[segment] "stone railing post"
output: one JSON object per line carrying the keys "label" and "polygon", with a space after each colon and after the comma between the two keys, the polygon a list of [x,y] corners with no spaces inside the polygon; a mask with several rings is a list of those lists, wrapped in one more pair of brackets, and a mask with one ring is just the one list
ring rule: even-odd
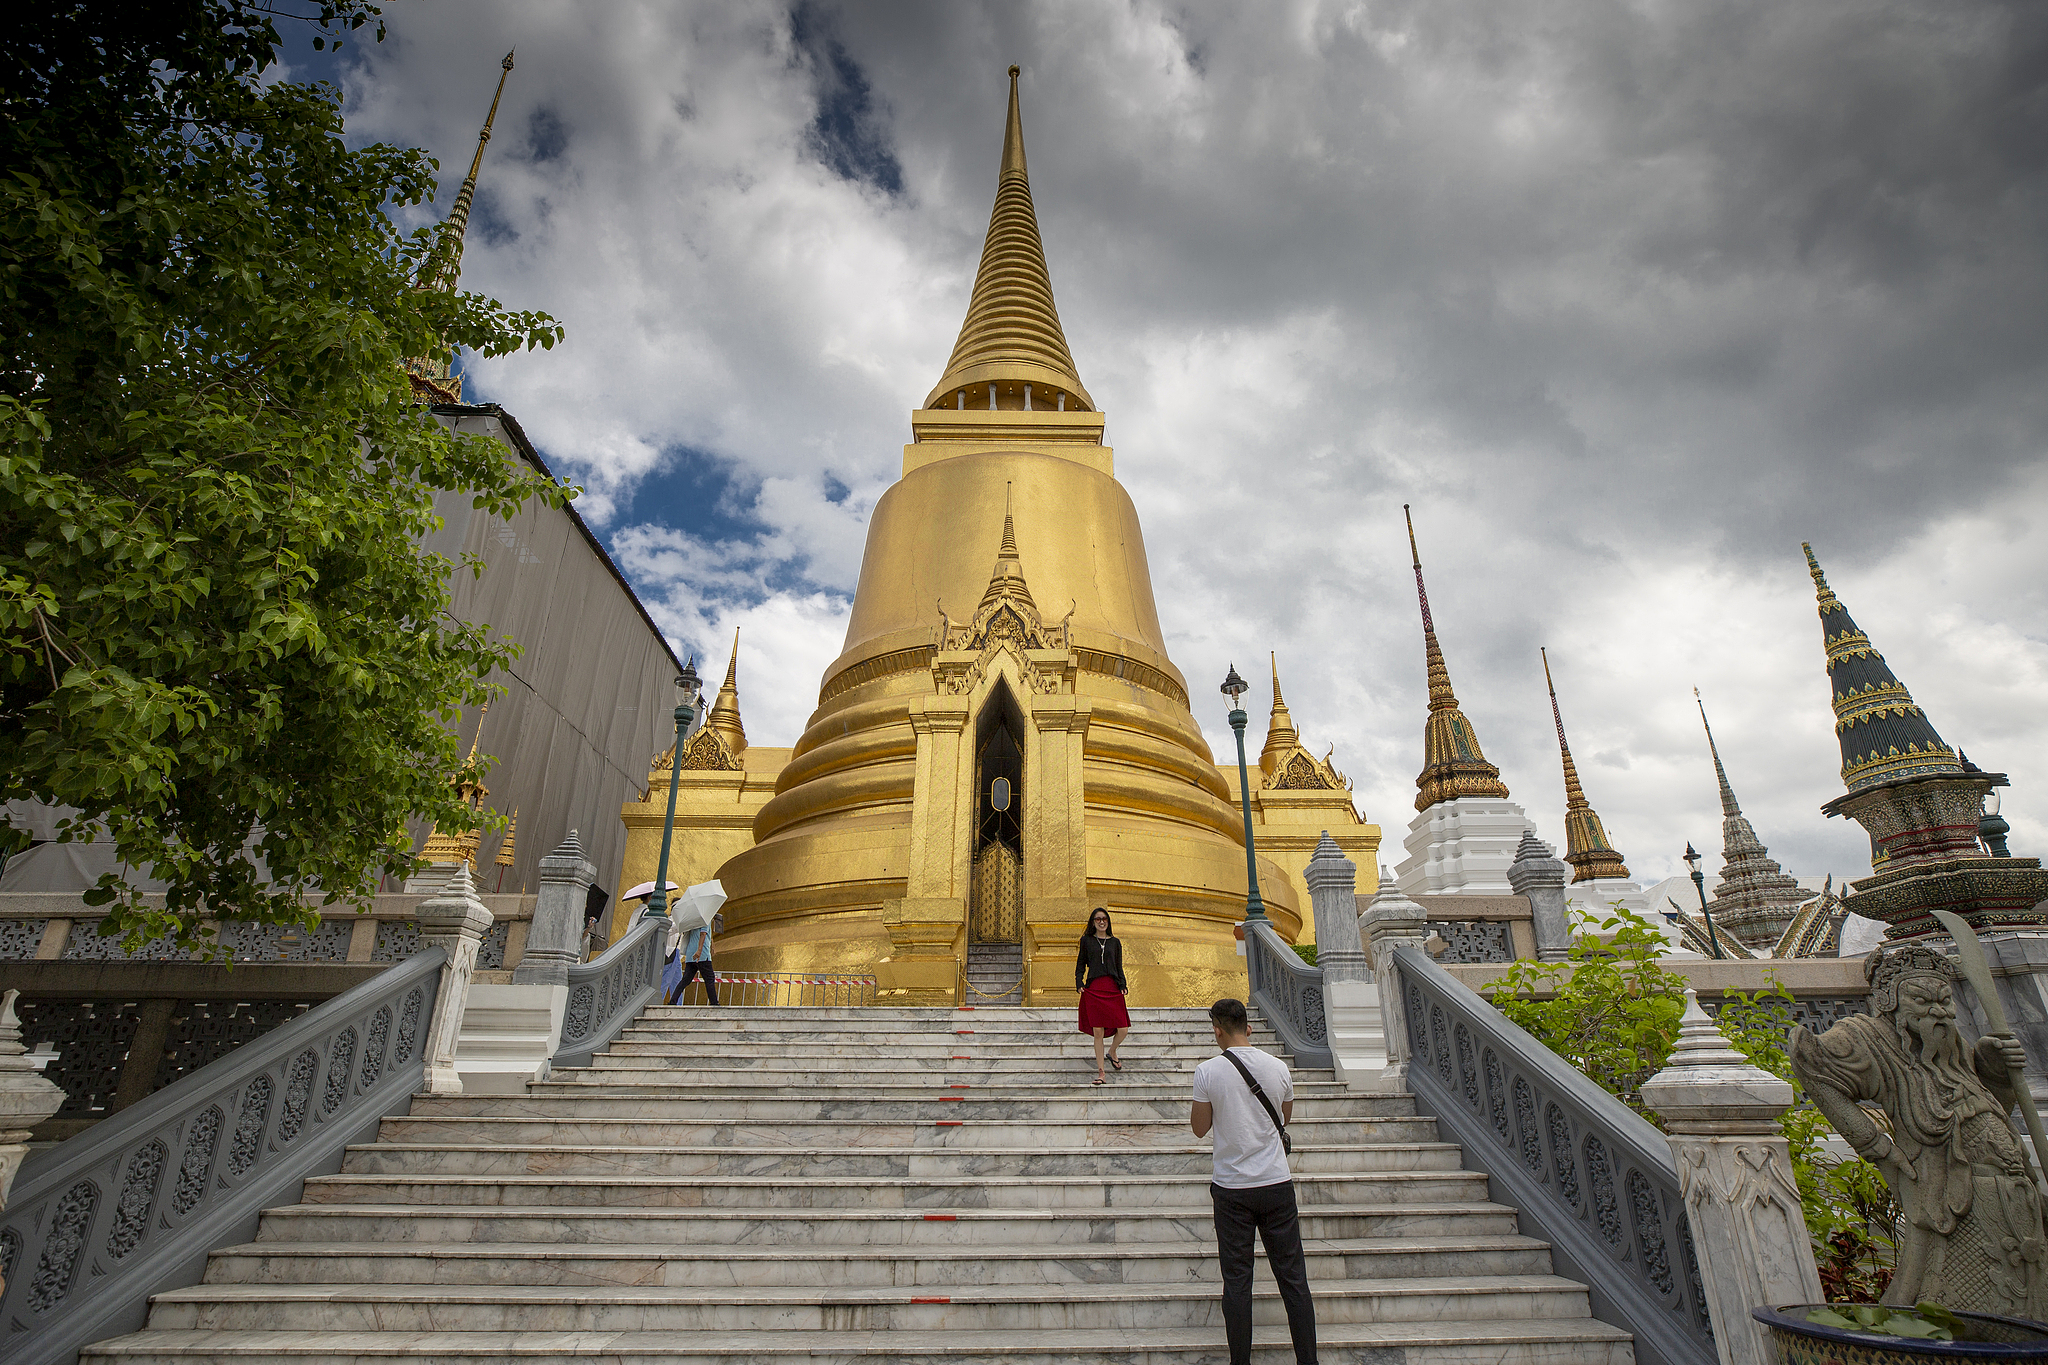
{"label": "stone railing post", "polygon": [[1356,867],[1325,830],[1304,872],[1313,908],[1318,967],[1322,974],[1326,1034],[1338,1078],[1351,1090],[1378,1089],[1388,1063],[1379,991],[1363,950],[1356,907]]}
{"label": "stone railing post", "polygon": [[[27,1150],[31,1129],[56,1113],[66,1097],[62,1089],[41,1075],[26,1058],[14,1005],[21,992],[11,989],[0,995],[0,1209],[5,1209],[7,1197]],[[5,1281],[0,1278],[0,1291],[4,1291]]]}
{"label": "stone railing post", "polygon": [[1764,1328],[1750,1317],[1754,1307],[1824,1301],[1787,1144],[1776,1123],[1795,1095],[1790,1083],[1760,1069],[1733,1050],[1689,989],[1678,1039],[1667,1066],[1642,1085],[1641,1100],[1663,1118],[1689,1224],[1721,1365],[1775,1365],[1778,1356]]}
{"label": "stone railing post", "polygon": [[1566,908],[1566,865],[1554,856],[1554,851],[1530,830],[1525,830],[1506,876],[1514,892],[1527,898],[1532,908],[1532,929],[1538,960],[1561,961],[1567,958],[1570,945],[1570,931]]}
{"label": "stone railing post", "polygon": [[425,1075],[422,1083],[425,1093],[439,1095],[461,1094],[463,1087],[454,1061],[481,939],[493,922],[493,915],[476,894],[467,864],[461,864],[438,893],[419,903],[416,912],[425,945],[444,949],[448,957],[440,977],[431,1026],[424,1050]]}
{"label": "stone railing post", "polygon": [[539,887],[524,954],[512,974],[513,985],[566,985],[569,966],[581,962],[584,916],[596,868],[584,858],[576,830],[571,830],[561,846],[539,861]]}
{"label": "stone railing post", "polygon": [[1358,917],[1359,928],[1366,942],[1383,1014],[1383,1039],[1387,1060],[1378,1088],[1389,1091],[1406,1091],[1410,1056],[1405,1007],[1393,954],[1407,946],[1422,951],[1427,935],[1425,910],[1402,892],[1384,867],[1380,868],[1380,892]]}

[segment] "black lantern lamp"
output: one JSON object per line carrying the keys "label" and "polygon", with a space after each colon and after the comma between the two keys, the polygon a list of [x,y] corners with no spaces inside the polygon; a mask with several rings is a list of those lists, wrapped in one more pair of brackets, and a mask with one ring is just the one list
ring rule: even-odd
{"label": "black lantern lamp", "polygon": [[676,679],[677,701],[673,714],[676,730],[671,779],[661,852],[654,889],[642,917],[668,919],[668,874],[684,745],[701,692],[701,681],[694,667],[693,655]]}
{"label": "black lantern lamp", "polygon": [[1683,858],[1689,868],[1691,879],[1695,885],[1700,904],[1713,957],[1721,960],[1725,956],[1712,920],[1704,890],[1704,876],[1699,866],[1702,857],[1688,841]]}
{"label": "black lantern lamp", "polygon": [[1247,922],[1267,919],[1258,886],[1252,820],[1249,802],[1248,768],[1246,763],[1245,734],[1248,718],[1240,703],[1241,696],[1250,688],[1236,671],[1233,662],[1220,689],[1230,700],[1232,708],[1227,717],[1235,735],[1240,771],[1241,803],[1244,826],[1248,887],[1246,909]]}

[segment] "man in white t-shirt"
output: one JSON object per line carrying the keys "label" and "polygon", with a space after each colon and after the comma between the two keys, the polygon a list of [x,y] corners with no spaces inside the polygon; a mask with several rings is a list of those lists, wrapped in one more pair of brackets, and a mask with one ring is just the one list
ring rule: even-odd
{"label": "man in white t-shirt", "polygon": [[[1223,1286],[1222,1304],[1232,1365],[1250,1365],[1255,1231],[1262,1239],[1287,1312],[1297,1365],[1317,1365],[1317,1352],[1313,1305],[1307,1281],[1296,1200],[1280,1128],[1291,1118],[1293,1087],[1287,1063],[1249,1045],[1249,1020],[1244,1003],[1224,998],[1211,1005],[1209,1018],[1223,1055],[1200,1062],[1194,1074],[1191,1126],[1197,1138],[1214,1135],[1211,1191]],[[1264,1103],[1247,1082],[1246,1072],[1264,1094]]]}

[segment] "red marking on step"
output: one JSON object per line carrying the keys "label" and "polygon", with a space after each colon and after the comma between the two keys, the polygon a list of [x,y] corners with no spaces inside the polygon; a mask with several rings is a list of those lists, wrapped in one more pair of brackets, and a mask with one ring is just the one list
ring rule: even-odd
{"label": "red marking on step", "polygon": [[955,1008],[965,1011],[973,1011],[976,1007],[969,1005],[962,1005]]}
{"label": "red marking on step", "polygon": [[966,1083],[949,1083],[949,1088],[960,1089],[970,1088],[971,1083]]}
{"label": "red marking on step", "polygon": [[927,1213],[923,1216],[925,1221],[957,1221],[957,1215]]}
{"label": "red marking on step", "polygon": [[935,1121],[935,1126],[962,1126],[962,1121],[956,1120],[947,1121],[942,1119],[941,1121]]}
{"label": "red marking on step", "polygon": [[933,1297],[913,1297],[908,1301],[912,1304],[950,1304],[950,1298],[946,1296],[935,1296]]}
{"label": "red marking on step", "polygon": [[939,1096],[937,1098],[939,1102],[957,1102],[964,1101],[964,1096],[955,1095]]}
{"label": "red marking on step", "polygon": [[970,1029],[955,1029],[956,1035],[966,1036],[974,1034],[976,1030]]}
{"label": "red marking on step", "polygon": [[967,1054],[954,1054],[951,1059],[956,1060],[972,1060],[971,1056]]}

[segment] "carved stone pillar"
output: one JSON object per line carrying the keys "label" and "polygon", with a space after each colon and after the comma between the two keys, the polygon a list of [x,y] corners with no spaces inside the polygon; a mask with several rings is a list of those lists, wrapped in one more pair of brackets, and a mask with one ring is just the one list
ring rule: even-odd
{"label": "carved stone pillar", "polygon": [[1318,967],[1322,973],[1326,1032],[1338,1078],[1354,1091],[1379,1089],[1388,1063],[1383,1027],[1380,992],[1364,953],[1356,908],[1356,864],[1347,858],[1325,830],[1304,872],[1313,907]]}
{"label": "carved stone pillar", "polygon": [[1423,948],[1427,935],[1424,909],[1402,892],[1383,866],[1379,883],[1381,891],[1358,918],[1359,929],[1364,938],[1383,1010],[1383,1039],[1387,1062],[1376,1088],[1387,1091],[1405,1091],[1410,1054],[1405,1009],[1393,953],[1404,947]]}
{"label": "carved stone pillar", "polygon": [[443,948],[448,956],[439,983],[430,1032],[424,1048],[425,1070],[422,1089],[428,1094],[445,1095],[461,1094],[463,1087],[454,1061],[481,938],[494,921],[491,913],[476,894],[467,864],[462,864],[439,893],[419,903],[416,911],[424,944]]}
{"label": "carved stone pillar", "polygon": [[1532,911],[1532,926],[1537,958],[1544,961],[1563,961],[1569,955],[1570,935],[1566,906],[1566,865],[1554,856],[1554,851],[1530,830],[1525,830],[1507,874],[1508,880],[1515,893],[1528,898]]}
{"label": "carved stone pillar", "polygon": [[1642,1101],[1665,1119],[1719,1356],[1724,1365],[1775,1365],[1778,1356],[1765,1329],[1749,1316],[1755,1307],[1824,1300],[1786,1142],[1775,1121],[1794,1099],[1791,1084],[1756,1067],[1732,1049],[1688,989],[1679,1038],[1667,1066],[1641,1086]]}
{"label": "carved stone pillar", "polygon": [[[54,1115],[65,1099],[64,1091],[37,1072],[25,1055],[14,1005],[20,991],[10,989],[0,996],[0,1209],[4,1209],[13,1180],[25,1158],[30,1132],[35,1126]],[[0,1292],[4,1292],[6,1282],[0,1278]]]}
{"label": "carved stone pillar", "polygon": [[1027,762],[1026,838],[1024,924],[1025,987],[1023,1004],[1045,1007],[1072,1007],[1079,999],[1072,986],[1076,948],[1093,907],[1087,892],[1087,849],[1085,823],[1084,749],[1092,712],[1091,702],[1068,695],[1034,694],[1029,701],[1035,761]]}
{"label": "carved stone pillar", "polygon": [[561,846],[539,861],[539,889],[524,952],[511,977],[514,984],[566,985],[569,966],[580,962],[584,915],[596,870],[583,856],[577,832],[572,829]]}

